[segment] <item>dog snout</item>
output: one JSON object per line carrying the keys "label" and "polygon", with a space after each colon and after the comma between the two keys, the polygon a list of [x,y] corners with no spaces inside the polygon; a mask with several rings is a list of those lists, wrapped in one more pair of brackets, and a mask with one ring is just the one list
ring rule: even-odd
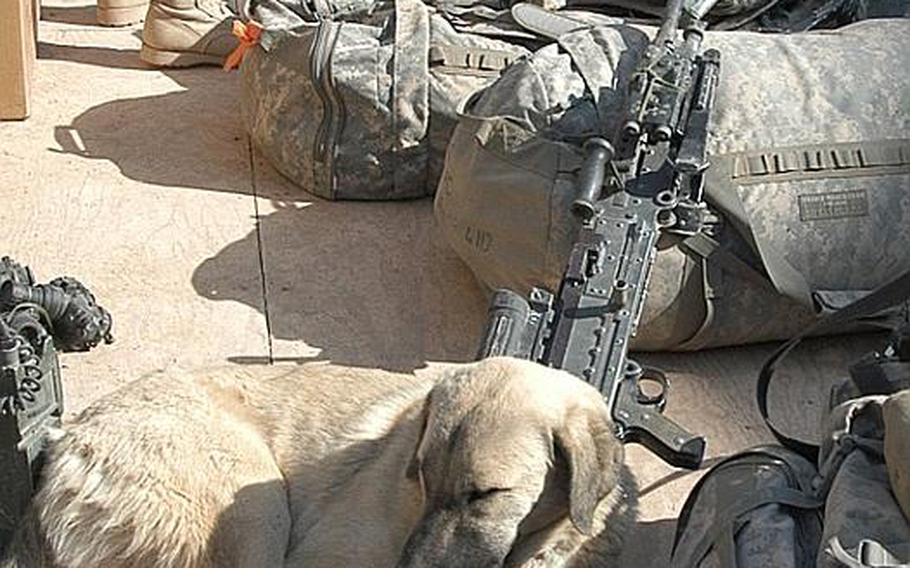
{"label": "dog snout", "polygon": [[450,568],[501,568],[509,551],[512,539],[496,527],[486,523],[481,523],[454,510],[445,510],[427,515],[413,531],[404,548],[398,564],[398,568],[432,568],[443,566]]}

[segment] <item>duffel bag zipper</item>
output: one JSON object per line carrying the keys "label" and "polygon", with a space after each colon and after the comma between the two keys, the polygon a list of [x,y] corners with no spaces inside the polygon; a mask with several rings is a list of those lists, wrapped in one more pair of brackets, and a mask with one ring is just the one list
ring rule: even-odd
{"label": "duffel bag zipper", "polygon": [[323,115],[314,142],[314,160],[317,164],[316,179],[319,179],[320,169],[325,178],[326,187],[334,192],[334,154],[338,136],[343,128],[345,110],[341,99],[336,90],[331,70],[332,56],[341,24],[328,20],[322,20],[319,25],[310,60],[311,79],[323,106]]}

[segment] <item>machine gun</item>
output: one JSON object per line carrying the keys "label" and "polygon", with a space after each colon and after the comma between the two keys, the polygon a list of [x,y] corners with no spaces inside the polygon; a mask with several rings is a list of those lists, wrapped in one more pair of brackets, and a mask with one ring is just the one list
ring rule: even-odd
{"label": "machine gun", "polygon": [[[671,0],[659,32],[645,50],[630,81],[623,120],[613,143],[595,135],[584,143],[585,156],[578,174],[572,212],[581,224],[557,294],[535,287],[527,299],[507,289],[495,291],[479,357],[506,355],[528,359],[573,373],[599,389],[605,398],[622,441],[641,443],[674,467],[697,468],[703,457],[706,442],[661,415],[666,401],[667,379],[656,370],[645,369],[628,357],[629,344],[636,331],[647,294],[647,286],[661,232],[692,235],[699,231],[705,210],[703,195],[707,132],[721,56],[716,50],[700,51],[704,27],[700,20],[714,4],[713,0],[698,1],[684,8],[682,0]],[[645,394],[641,382],[647,380],[658,382],[662,390],[656,395]],[[678,38],[681,19],[685,24],[682,38]]]}

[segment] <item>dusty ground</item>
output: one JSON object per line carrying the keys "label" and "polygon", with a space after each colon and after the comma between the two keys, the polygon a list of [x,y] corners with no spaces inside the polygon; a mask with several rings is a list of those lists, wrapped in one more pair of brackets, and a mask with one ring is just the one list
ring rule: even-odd
{"label": "dusty ground", "polygon": [[[323,359],[409,371],[435,360],[468,360],[473,355],[486,307],[482,291],[435,231],[430,201],[399,203],[330,203],[313,198],[286,182],[252,151],[240,122],[237,77],[217,69],[158,71],[145,68],[138,59],[138,29],[105,29],[94,26],[94,7],[81,0],[53,0],[44,3],[33,117],[23,123],[0,123],[0,252],[32,266],[40,280],[68,273],[85,281],[114,316],[116,343],[85,354],[69,354],[63,358],[68,415],[139,374],[174,363],[191,366],[228,360],[243,364]],[[689,429],[707,435],[711,458],[769,440],[753,402],[754,376],[773,345],[681,355],[648,355],[645,359],[670,371],[673,387],[668,413]],[[844,371],[846,363],[881,341],[870,337],[813,341],[790,362],[772,399],[776,413],[792,432],[812,435],[828,383]],[[675,471],[638,447],[629,447],[628,456],[644,493],[641,521],[630,541],[624,566],[666,566],[677,512],[699,474]]]}

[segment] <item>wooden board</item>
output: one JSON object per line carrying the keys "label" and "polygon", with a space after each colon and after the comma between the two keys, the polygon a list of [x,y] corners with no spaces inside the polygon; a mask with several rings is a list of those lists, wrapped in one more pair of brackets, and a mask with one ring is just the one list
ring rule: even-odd
{"label": "wooden board", "polygon": [[30,115],[30,101],[35,54],[35,40],[36,4],[31,0],[3,0],[0,4],[0,119],[24,119]]}

